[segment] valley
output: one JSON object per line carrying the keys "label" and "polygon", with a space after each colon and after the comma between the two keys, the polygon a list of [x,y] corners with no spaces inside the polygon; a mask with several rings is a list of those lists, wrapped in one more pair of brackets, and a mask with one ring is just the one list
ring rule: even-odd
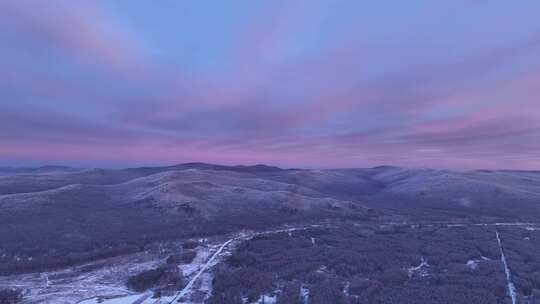
{"label": "valley", "polygon": [[195,163],[175,166],[116,170],[84,170],[13,174],[0,177],[0,219],[2,223],[0,255],[0,290],[17,290],[22,296],[21,303],[144,304],[187,303],[397,303],[463,303],[533,303],[538,300],[540,285],[540,261],[535,253],[539,250],[540,172],[480,171],[459,172],[391,167],[324,170],[283,169],[265,166],[223,166]]}

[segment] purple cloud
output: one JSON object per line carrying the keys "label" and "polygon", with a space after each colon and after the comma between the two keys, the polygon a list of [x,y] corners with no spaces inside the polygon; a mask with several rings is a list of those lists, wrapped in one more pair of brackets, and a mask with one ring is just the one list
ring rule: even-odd
{"label": "purple cloud", "polygon": [[[472,28],[441,20],[448,17],[444,7],[432,7],[433,16],[423,15],[421,5],[417,3],[387,11],[375,4],[364,5],[346,1],[333,5],[323,2],[276,2],[237,7],[212,8],[194,4],[187,13],[185,6],[173,5],[167,9],[142,6],[135,7],[128,3],[107,4],[60,2],[55,6],[39,1],[20,2],[8,0],[0,3],[0,59],[3,70],[0,74],[0,156],[6,164],[32,162],[60,162],[95,165],[122,165],[200,161],[224,163],[265,163],[289,166],[329,167],[352,167],[385,164],[465,168],[540,168],[540,104],[537,100],[540,86],[540,39],[535,10],[521,6],[494,6],[487,10],[480,4],[455,3],[451,5],[454,10],[469,10],[462,22],[470,22]],[[196,28],[201,17],[222,27]],[[509,16],[521,16],[521,24],[500,24]],[[380,11],[385,23],[371,15],[368,11]],[[488,30],[497,28],[499,35],[485,35]]]}

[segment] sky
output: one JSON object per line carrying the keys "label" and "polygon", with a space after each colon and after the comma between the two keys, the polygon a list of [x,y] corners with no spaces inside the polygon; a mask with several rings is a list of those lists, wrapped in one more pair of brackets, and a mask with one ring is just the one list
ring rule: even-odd
{"label": "sky", "polygon": [[114,167],[171,164],[196,161],[225,164],[268,164],[289,167],[325,168],[388,165],[458,169],[540,169],[540,2],[536,0],[510,1],[461,0],[447,1],[318,1],[250,1],[155,1],[1,0],[0,5],[0,165],[22,166],[52,164],[99,167]]}

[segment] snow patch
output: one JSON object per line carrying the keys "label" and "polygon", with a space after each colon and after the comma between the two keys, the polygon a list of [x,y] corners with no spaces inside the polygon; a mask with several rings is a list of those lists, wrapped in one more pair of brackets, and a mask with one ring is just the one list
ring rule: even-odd
{"label": "snow patch", "polygon": [[428,275],[428,271],[427,267],[429,267],[429,265],[427,261],[424,257],[421,257],[421,262],[418,266],[410,267],[408,270],[408,274],[409,278],[411,278],[415,275],[417,275],[421,277],[424,277]]}
{"label": "snow patch", "polygon": [[269,295],[263,294],[257,301],[252,303],[253,304],[273,304],[277,303],[277,295]]}
{"label": "snow patch", "polygon": [[447,227],[451,228],[460,227],[464,227],[467,225],[463,224],[448,224]]}
{"label": "snow patch", "polygon": [[143,303],[138,301],[141,300],[145,301],[141,298],[146,297],[150,297],[150,294],[146,295],[136,294],[137,295],[132,295],[124,297],[120,297],[109,299],[105,299],[98,297],[97,297],[79,302],[78,304],[132,304],[137,302],[141,303]]}
{"label": "snow patch", "polygon": [[300,293],[301,297],[303,300],[304,304],[309,304],[309,300],[310,290],[304,285],[302,285],[301,288]]}
{"label": "snow patch", "polygon": [[466,264],[469,268],[473,270],[477,269],[479,261],[480,260],[469,260]]}
{"label": "snow patch", "polygon": [[344,287],[343,292],[346,296],[349,296],[350,283],[350,281],[347,281]]}
{"label": "snow patch", "polygon": [[190,292],[193,285],[201,275],[205,272],[208,267],[212,266],[217,257],[221,254],[221,252],[235,239],[230,239],[221,245],[218,249],[210,258],[200,269],[190,280],[186,286],[175,296],[173,297],[172,301],[176,300],[177,299],[181,299],[189,292]]}
{"label": "snow patch", "polygon": [[501,260],[503,264],[505,272],[507,283],[508,291],[512,301],[512,304],[516,304],[517,300],[516,289],[514,284],[511,280],[511,273],[509,268],[507,262],[502,245],[502,243],[497,230],[496,232],[496,236],[498,243],[500,251],[501,256]]}
{"label": "snow patch", "polygon": [[210,254],[211,249],[209,248],[202,248],[198,250],[197,249],[196,255],[192,262],[188,264],[184,264],[179,266],[179,268],[182,272],[185,277],[189,277],[201,269],[204,264],[207,260],[211,253]]}

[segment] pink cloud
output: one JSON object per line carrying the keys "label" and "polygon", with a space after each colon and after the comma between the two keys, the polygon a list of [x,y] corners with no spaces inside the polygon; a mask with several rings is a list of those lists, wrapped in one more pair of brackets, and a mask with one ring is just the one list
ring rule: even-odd
{"label": "pink cloud", "polygon": [[76,3],[65,2],[56,4],[40,1],[18,1],[8,0],[0,2],[0,16],[11,28],[15,28],[20,31],[19,39],[43,39],[48,41],[51,46],[55,46],[67,51],[83,62],[100,65],[104,68],[113,70],[127,76],[140,76],[146,73],[147,64],[143,51],[143,44],[133,33],[129,33],[121,29],[96,5],[90,2]]}

